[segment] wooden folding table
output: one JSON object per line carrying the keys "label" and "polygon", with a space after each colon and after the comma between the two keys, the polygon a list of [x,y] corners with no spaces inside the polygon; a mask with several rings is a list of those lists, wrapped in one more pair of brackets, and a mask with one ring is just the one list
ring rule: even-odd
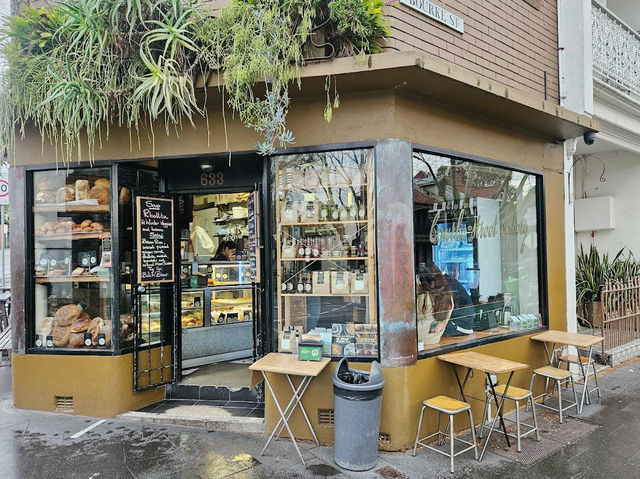
{"label": "wooden folding table", "polygon": [[[275,435],[277,440],[285,427],[303,464],[305,464],[304,460],[288,422],[295,409],[300,409],[316,443],[319,443],[308,416],[302,404],[302,398],[312,379],[320,374],[330,362],[330,358],[324,358],[320,361],[299,361],[295,355],[282,353],[271,353],[252,364],[249,368],[252,372],[251,388],[264,380],[272,396],[280,417],[278,422],[271,433],[261,453],[262,456]],[[266,373],[281,374],[286,377],[292,391],[293,395],[287,406],[283,410]],[[298,376],[302,378],[298,386],[294,386],[292,376]]]}
{"label": "wooden folding table", "polygon": [[[505,395],[497,395],[494,388],[495,386],[491,380],[491,374],[498,375],[498,374],[509,373],[505,388],[505,394],[508,391],[514,372],[518,370],[527,369],[529,366],[525,364],[503,359],[472,351],[463,351],[436,356],[441,360],[449,363],[452,365],[455,377],[460,391],[458,398],[466,402],[464,391],[466,384],[474,369],[484,372],[493,397],[497,406],[497,410],[491,425],[485,442],[478,460],[481,461],[492,433],[499,418],[506,438],[507,445],[510,446],[510,442],[503,416],[503,408],[505,400]],[[456,366],[462,366],[467,368],[464,379],[461,383]],[[497,400],[499,396],[502,400]]]}
{"label": "wooden folding table", "polygon": [[[581,414],[588,391],[588,372],[589,366],[592,361],[593,346],[604,341],[604,337],[554,330],[549,330],[531,337],[532,340],[543,342],[548,361],[550,366],[554,366],[554,352],[557,345],[568,346],[573,346],[577,348],[578,361],[583,378],[584,384],[579,405],[578,413]],[[583,363],[580,349],[588,349],[588,354],[586,366]],[[549,351],[548,344],[552,345]],[[594,367],[594,375],[596,374]]]}

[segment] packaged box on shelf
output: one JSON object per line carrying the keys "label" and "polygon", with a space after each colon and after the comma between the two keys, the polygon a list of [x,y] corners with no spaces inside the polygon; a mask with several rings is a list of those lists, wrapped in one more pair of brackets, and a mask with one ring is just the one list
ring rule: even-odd
{"label": "packaged box on shelf", "polygon": [[326,328],[316,327],[309,331],[308,335],[304,335],[302,339],[307,339],[307,336],[312,337],[318,337],[322,341],[323,345],[323,356],[331,356],[332,335],[332,331]]}
{"label": "packaged box on shelf", "polygon": [[368,294],[368,278],[366,273],[359,271],[351,274],[351,294]]}
{"label": "packaged box on shelf", "polygon": [[331,271],[331,294],[338,295],[343,294],[347,295],[351,293],[350,280],[350,273],[347,271]]}
{"label": "packaged box on shelf", "polygon": [[330,294],[331,291],[329,275],[328,272],[322,271],[313,271],[312,274],[312,289],[315,294]]}

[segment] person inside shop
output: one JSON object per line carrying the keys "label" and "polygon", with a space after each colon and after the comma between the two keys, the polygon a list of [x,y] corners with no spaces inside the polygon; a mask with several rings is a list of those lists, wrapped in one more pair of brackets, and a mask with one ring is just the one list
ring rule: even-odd
{"label": "person inside shop", "polygon": [[236,252],[237,246],[235,242],[230,240],[225,240],[227,241],[222,241],[219,245],[215,255],[212,261],[234,261]]}

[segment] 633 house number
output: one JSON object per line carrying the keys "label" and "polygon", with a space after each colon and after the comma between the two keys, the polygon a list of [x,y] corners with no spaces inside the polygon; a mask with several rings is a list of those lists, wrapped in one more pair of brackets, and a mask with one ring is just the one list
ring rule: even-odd
{"label": "633 house number", "polygon": [[209,172],[207,173],[202,173],[200,177],[200,185],[204,187],[209,186],[222,186],[224,183],[224,172]]}

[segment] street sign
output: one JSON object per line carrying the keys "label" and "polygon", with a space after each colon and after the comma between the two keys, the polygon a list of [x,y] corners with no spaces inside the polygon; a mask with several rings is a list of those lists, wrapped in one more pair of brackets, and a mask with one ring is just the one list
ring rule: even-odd
{"label": "street sign", "polygon": [[0,205],[9,205],[9,166],[3,165],[0,169]]}

